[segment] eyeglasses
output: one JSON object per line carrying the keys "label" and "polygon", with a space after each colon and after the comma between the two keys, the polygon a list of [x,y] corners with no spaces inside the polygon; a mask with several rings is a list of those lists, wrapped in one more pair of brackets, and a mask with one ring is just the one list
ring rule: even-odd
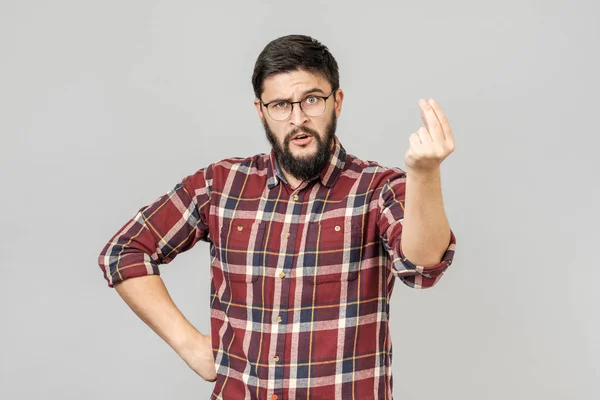
{"label": "eyeglasses", "polygon": [[289,118],[293,110],[294,104],[299,104],[300,108],[307,117],[317,117],[323,115],[326,109],[326,100],[337,90],[335,89],[327,96],[323,96],[311,95],[300,101],[294,102],[290,102],[282,100],[277,100],[267,103],[263,103],[261,99],[261,104],[266,108],[269,115],[273,120],[279,121],[283,121]]}

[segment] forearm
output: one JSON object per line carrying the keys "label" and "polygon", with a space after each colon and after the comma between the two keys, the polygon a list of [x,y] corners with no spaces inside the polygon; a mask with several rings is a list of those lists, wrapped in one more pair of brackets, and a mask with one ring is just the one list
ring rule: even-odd
{"label": "forearm", "polygon": [[414,264],[424,266],[431,266],[439,263],[448,247],[451,235],[448,221],[444,209],[442,195],[440,169],[426,175],[407,172],[406,184],[404,217],[401,243],[403,255]]}
{"label": "forearm", "polygon": [[170,296],[160,276],[156,275],[150,275],[129,279],[115,285],[115,289],[139,318],[143,321],[174,349],[183,358],[201,335],[196,329],[184,316],[176,306]]}

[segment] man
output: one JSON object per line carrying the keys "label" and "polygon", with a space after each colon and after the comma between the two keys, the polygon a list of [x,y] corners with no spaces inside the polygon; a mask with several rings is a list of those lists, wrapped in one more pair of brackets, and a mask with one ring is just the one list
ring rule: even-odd
{"label": "man", "polygon": [[[170,345],[198,375],[216,384],[210,399],[392,399],[392,339],[389,329],[389,302],[396,276],[412,288],[432,287],[452,262],[456,242],[444,213],[440,182],[440,164],[454,149],[453,133],[440,107],[434,100],[422,100],[420,105],[424,126],[408,137],[411,146],[405,156],[406,171],[361,160],[346,152],[335,132],[345,93],[340,88],[337,62],[325,46],[308,36],[292,35],[276,39],[267,45],[258,57],[252,78],[256,99],[254,103],[272,148],[271,153],[221,160],[193,173],[148,207],[143,207],[106,245],[98,259],[110,287],[114,287],[136,314]],[[211,335],[199,333],[176,308],[159,276],[159,264],[169,263],[180,253],[191,249],[199,240],[210,243],[211,265]],[[389,146],[401,146],[391,138]]]}

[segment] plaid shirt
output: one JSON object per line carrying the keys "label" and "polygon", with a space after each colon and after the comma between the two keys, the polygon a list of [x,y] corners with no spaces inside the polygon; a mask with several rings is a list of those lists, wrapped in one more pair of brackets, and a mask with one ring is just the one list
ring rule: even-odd
{"label": "plaid shirt", "polygon": [[211,259],[211,330],[217,377],[211,399],[392,399],[392,342],[389,327],[389,303],[396,277],[412,288],[427,288],[436,284],[453,259],[456,240],[454,234],[440,264],[425,267],[415,265],[404,257],[400,249],[406,176],[401,169],[383,167],[372,161],[363,161],[347,153],[336,135],[330,162],[320,175],[292,190],[281,173],[272,151],[245,158],[230,158],[212,164],[186,177],[169,192],[138,212],[106,245],[98,260],[110,287],[122,280],[148,274],[159,274],[159,265],[168,263],[201,240],[209,243]]}

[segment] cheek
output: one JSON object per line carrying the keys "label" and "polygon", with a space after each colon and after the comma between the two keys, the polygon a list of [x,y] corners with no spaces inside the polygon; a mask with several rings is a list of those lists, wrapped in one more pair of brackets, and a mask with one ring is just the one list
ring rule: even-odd
{"label": "cheek", "polygon": [[331,122],[331,119],[326,119],[328,120],[319,121],[319,124],[315,128],[319,134],[319,135],[321,138],[325,138],[327,134],[327,129]]}
{"label": "cheek", "polygon": [[269,124],[269,128],[272,134],[276,139],[278,142],[283,143],[285,136],[286,138],[286,133],[287,133],[284,127],[275,125],[276,126],[270,125]]}

